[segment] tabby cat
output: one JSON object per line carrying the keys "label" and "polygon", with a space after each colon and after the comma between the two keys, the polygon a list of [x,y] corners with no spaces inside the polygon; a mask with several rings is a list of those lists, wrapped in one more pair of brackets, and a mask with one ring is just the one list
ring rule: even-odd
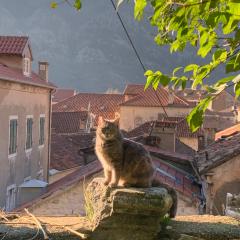
{"label": "tabby cat", "polygon": [[104,170],[105,180],[104,184],[113,187],[117,186],[132,187],[142,187],[161,186],[166,188],[173,199],[173,205],[170,211],[170,217],[174,217],[176,213],[177,205],[177,195],[174,189],[170,188],[166,185],[160,182],[156,179],[154,179],[155,168],[152,161],[150,154],[145,149],[142,144],[123,138],[119,128],[119,118],[112,121],[108,120],[105,120],[100,116],[96,135],[96,140],[95,149],[97,156],[100,161],[102,165]]}

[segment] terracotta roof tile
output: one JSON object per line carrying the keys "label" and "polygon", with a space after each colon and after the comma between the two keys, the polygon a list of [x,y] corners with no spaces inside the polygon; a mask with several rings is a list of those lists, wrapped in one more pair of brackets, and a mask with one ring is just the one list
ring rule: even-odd
{"label": "terracotta roof tile", "polygon": [[146,122],[138,127],[128,132],[127,135],[129,137],[136,137],[144,134],[148,134],[151,132],[151,128],[154,127],[165,127],[176,128],[177,137],[197,138],[199,135],[203,135],[203,130],[201,129],[193,133],[191,131],[187,123],[185,118],[175,117],[165,117],[160,120],[156,121],[152,121]]}
{"label": "terracotta roof tile", "polygon": [[157,171],[156,176],[156,178],[160,180],[162,182],[173,188],[182,194],[192,199],[192,200],[199,201],[201,198],[201,194],[200,187],[194,181],[195,177],[188,173],[181,170],[174,166],[171,166],[171,164],[169,164],[156,157],[153,157],[153,161],[155,165],[161,171]]}
{"label": "terracotta roof tile", "polygon": [[57,87],[56,92],[53,93],[53,102],[59,102],[64,100],[75,95],[76,95],[76,90],[74,89],[62,89],[58,88]]}
{"label": "terracotta roof tile", "polygon": [[53,112],[52,115],[52,128],[55,133],[76,133],[81,132],[86,129],[84,128],[86,127],[83,128],[86,124],[88,116],[88,112],[86,111],[80,111],[78,112]]}
{"label": "terracotta roof tile", "polygon": [[234,134],[236,134],[240,132],[240,124],[237,124],[221,131],[217,132],[215,136],[215,140],[217,140],[221,138],[225,138]]}
{"label": "terracotta roof tile", "polygon": [[0,54],[9,54],[18,55],[22,55],[25,47],[28,41],[28,37],[24,36],[0,36]]}
{"label": "terracotta roof tile", "polygon": [[177,107],[190,107],[191,104],[182,98],[177,96],[173,93],[171,93],[173,98],[173,103],[169,103],[169,90],[166,89],[162,87],[159,87],[156,91],[152,88],[151,87],[147,88],[144,92],[144,85],[142,84],[136,85],[138,84],[128,84],[124,92],[124,95],[132,95],[129,100],[126,101],[121,104],[121,106],[135,106],[156,107],[162,106]]}
{"label": "terracotta roof tile", "polygon": [[98,120],[97,119],[100,115],[107,119],[111,119],[115,118],[115,113],[119,111],[119,104],[123,102],[124,98],[124,96],[120,94],[109,94],[87,93],[78,93],[78,94],[63,101],[53,105],[53,112],[75,112],[80,111],[87,110],[90,102],[90,112],[94,114],[96,117],[96,121]]}
{"label": "terracotta roof tile", "polygon": [[91,148],[93,145],[93,139],[95,135],[95,133],[87,134],[77,134],[65,135],[53,133],[52,135],[51,142],[51,153],[50,168],[53,169],[59,170],[59,171],[68,169],[84,165],[85,163],[85,159],[84,152],[81,151],[82,148]]}
{"label": "terracotta roof tile", "polygon": [[19,83],[37,86],[54,89],[55,87],[56,86],[49,82],[47,82],[39,77],[36,73],[32,72],[30,76],[29,77],[24,75],[23,76],[22,70],[14,69],[1,64],[0,65],[0,79],[4,81],[11,81]]}
{"label": "terracotta roof tile", "polygon": [[102,167],[99,161],[95,161],[90,163],[71,173],[55,182],[47,186],[46,192],[40,196],[33,200],[29,202],[23,204],[19,207],[15,209],[14,210],[14,211],[19,212],[23,211],[25,207],[26,208],[34,207],[34,205],[36,205],[41,201],[45,199],[60,190],[64,190],[66,188],[79,182],[84,180],[84,179],[89,177],[101,171]]}
{"label": "terracotta roof tile", "polygon": [[237,133],[233,135],[223,139],[219,139],[215,142],[209,145],[208,147],[201,151],[199,151],[195,158],[198,167],[200,172],[202,174],[222,164],[236,156],[240,154],[240,133]]}

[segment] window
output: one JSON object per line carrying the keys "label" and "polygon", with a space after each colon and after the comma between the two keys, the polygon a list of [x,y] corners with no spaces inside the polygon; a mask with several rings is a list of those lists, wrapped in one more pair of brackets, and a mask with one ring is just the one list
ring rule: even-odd
{"label": "window", "polygon": [[16,154],[17,150],[17,130],[18,122],[17,117],[12,117],[14,118],[10,118],[9,131],[9,155],[14,154]]}
{"label": "window", "polygon": [[24,58],[23,63],[23,72],[25,76],[29,76],[30,74],[30,59],[28,58]]}
{"label": "window", "polygon": [[45,122],[45,116],[40,116],[39,131],[40,129],[39,144],[39,145],[43,145],[45,140],[45,134],[44,130]]}
{"label": "window", "polygon": [[32,130],[33,126],[33,121],[32,117],[27,117],[26,133],[26,150],[27,150],[32,148],[33,140],[32,142],[33,138],[32,136],[33,132]]}

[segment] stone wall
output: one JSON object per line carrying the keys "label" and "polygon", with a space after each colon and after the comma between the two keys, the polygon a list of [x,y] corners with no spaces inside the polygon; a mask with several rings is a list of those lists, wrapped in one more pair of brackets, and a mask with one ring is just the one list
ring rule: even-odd
{"label": "stone wall", "polygon": [[83,184],[86,185],[95,177],[102,176],[102,173],[98,173],[85,180],[84,184],[82,180],[74,184],[67,187],[61,188],[46,198],[42,199],[41,199],[29,208],[31,212],[32,212],[37,215],[48,216],[46,215],[54,216],[58,215],[62,216],[67,215],[85,215],[84,201],[84,197]]}

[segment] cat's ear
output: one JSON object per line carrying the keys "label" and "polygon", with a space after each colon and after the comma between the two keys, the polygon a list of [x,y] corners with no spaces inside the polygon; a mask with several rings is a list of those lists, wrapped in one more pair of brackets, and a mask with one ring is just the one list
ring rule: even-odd
{"label": "cat's ear", "polygon": [[102,116],[99,116],[98,120],[98,124],[99,126],[103,125],[104,121],[105,121]]}
{"label": "cat's ear", "polygon": [[119,126],[120,116],[119,114],[115,114],[115,120],[114,118],[113,123],[117,126]]}

